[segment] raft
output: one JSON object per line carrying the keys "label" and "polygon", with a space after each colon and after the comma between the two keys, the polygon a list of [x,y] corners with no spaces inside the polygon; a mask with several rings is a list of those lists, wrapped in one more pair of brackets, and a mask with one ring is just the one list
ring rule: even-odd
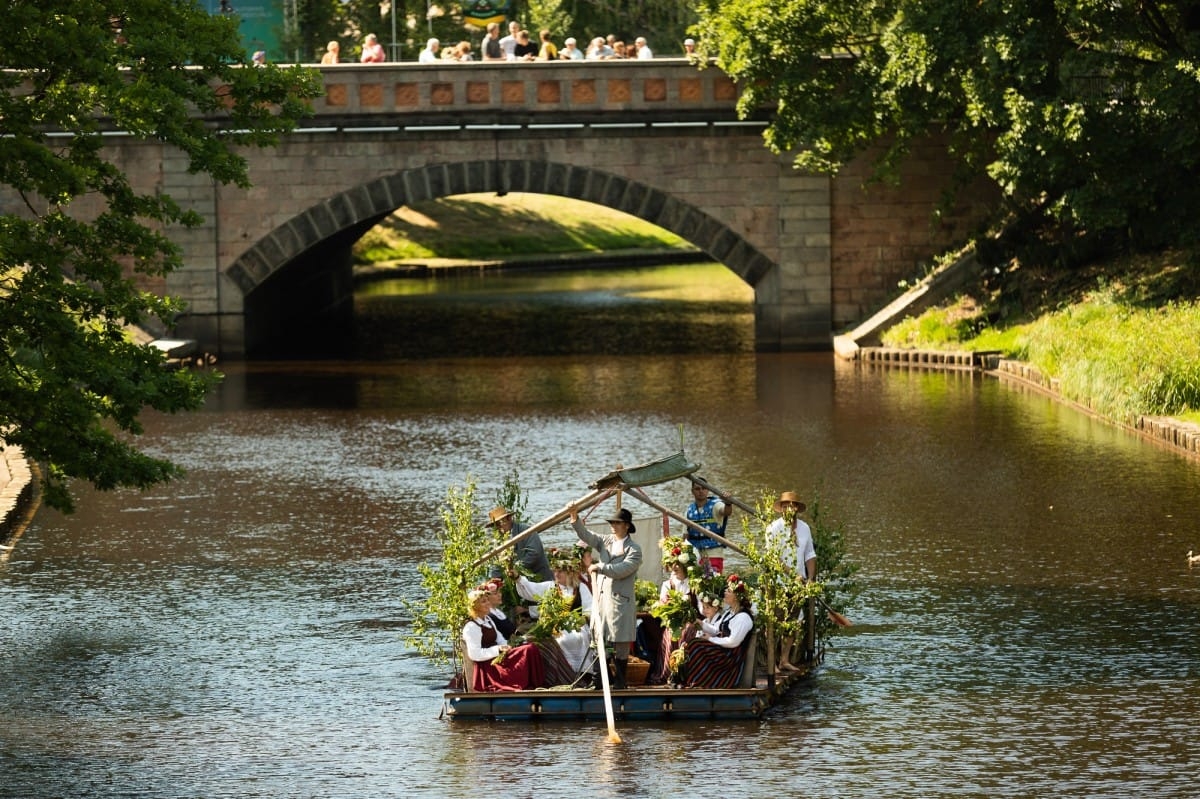
{"label": "raft", "polygon": [[[772,682],[760,675],[752,687],[728,689],[686,689],[661,686],[634,687],[611,691],[614,715],[618,721],[701,720],[751,720],[760,718],[809,673],[802,671],[778,676]],[[539,689],[526,691],[488,693],[470,692],[449,692],[444,695],[443,715],[451,719],[493,721],[585,720],[602,721],[607,717],[603,691],[587,689]]]}
{"label": "raft", "polygon": [[[744,670],[738,687],[726,689],[683,688],[631,684],[627,689],[611,690],[615,719],[627,721],[683,719],[743,720],[759,718],[785,696],[798,682],[811,674],[820,660],[808,623],[809,634],[801,649],[800,672],[775,672],[773,658],[758,658],[759,633],[757,629],[745,653],[749,670]],[[558,687],[532,690],[493,692],[477,692],[463,689],[444,692],[442,716],[454,719],[501,721],[574,720],[605,720],[607,710],[602,689]],[[641,489],[681,478],[721,493],[695,474],[701,466],[688,460],[682,451],[664,458],[629,468],[617,468],[589,485],[593,491],[531,526],[522,533],[482,556],[471,566],[476,567],[522,539],[567,519],[572,508],[589,507],[618,491],[739,552],[740,548],[720,535],[698,527],[684,517],[655,502]],[[730,501],[748,513],[755,510],[731,497]],[[460,684],[470,686],[471,680],[468,674]]]}

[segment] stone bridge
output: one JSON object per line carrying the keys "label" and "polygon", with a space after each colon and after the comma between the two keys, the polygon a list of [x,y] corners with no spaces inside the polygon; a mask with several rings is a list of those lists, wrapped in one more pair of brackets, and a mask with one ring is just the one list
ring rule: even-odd
{"label": "stone bridge", "polygon": [[274,150],[247,150],[253,187],[245,191],[190,174],[182,154],[156,143],[112,136],[113,156],[139,188],[164,192],[204,216],[204,226],[171,234],[184,251],[185,267],[152,289],[180,296],[190,308],[174,332],[225,358],[268,356],[281,338],[342,335],[352,318],[351,246],[362,234],[402,206],[456,194],[530,192],[575,198],[627,212],[677,234],[729,268],[754,289],[756,345],[760,352],[829,349],[834,332],[859,320],[894,294],[898,280],[913,277],[928,257],[965,236],[976,209],[969,205],[934,219],[932,210],[949,180],[950,164],[935,139],[915,151],[898,187],[863,187],[863,168],[854,166],[835,179],[796,172],[787,156],[773,155],[763,144],[764,118],[737,119],[737,88],[716,68],[699,69],[681,59],[593,63],[341,65],[321,68],[325,89],[312,118]]}

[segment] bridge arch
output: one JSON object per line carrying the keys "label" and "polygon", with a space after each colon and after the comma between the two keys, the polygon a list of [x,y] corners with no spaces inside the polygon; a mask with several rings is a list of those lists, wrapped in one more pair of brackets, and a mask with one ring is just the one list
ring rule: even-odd
{"label": "bridge arch", "polygon": [[245,351],[250,356],[269,350],[283,338],[306,340],[319,353],[327,344],[348,339],[352,322],[353,281],[350,248],[363,234],[402,206],[459,194],[523,192],[561,196],[613,208],[649,222],[678,235],[733,271],[754,288],[776,265],[735,230],[691,204],[642,182],[591,167],[529,159],[499,159],[436,163],[397,171],[335,194],[315,204],[268,233],[232,262],[223,272],[242,292]]}

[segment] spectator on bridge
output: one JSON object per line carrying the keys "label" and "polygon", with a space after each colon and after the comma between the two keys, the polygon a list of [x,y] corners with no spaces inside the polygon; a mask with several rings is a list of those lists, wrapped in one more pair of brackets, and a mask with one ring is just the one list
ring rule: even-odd
{"label": "spectator on bridge", "polygon": [[513,21],[509,23],[509,31],[508,35],[500,39],[500,46],[506,61],[512,61],[516,60],[514,52],[517,44],[517,36],[521,29],[519,22]]}
{"label": "spectator on bridge", "polygon": [[562,60],[583,60],[583,52],[577,46],[576,38],[568,37],[564,43],[564,47],[560,52],[558,57]]}
{"label": "spectator on bridge", "polygon": [[544,29],[539,32],[540,46],[537,56],[538,60],[547,61],[558,60],[558,50],[551,40],[549,30]]}
{"label": "spectator on bridge", "polygon": [[483,61],[502,61],[506,59],[499,43],[499,34],[500,28],[498,23],[492,22],[487,25],[487,31],[481,42],[480,52]]}
{"label": "spectator on bridge", "polygon": [[520,30],[517,34],[517,38],[516,45],[513,52],[513,60],[518,61],[531,61],[536,59],[538,55],[538,46],[530,40],[529,32],[525,30]]}
{"label": "spectator on bridge", "polygon": [[266,54],[264,50],[256,50],[252,56],[252,63],[256,66],[264,66],[266,63]]}
{"label": "spectator on bridge", "polygon": [[629,57],[629,55],[626,50],[626,46],[623,40],[618,40],[612,44],[612,55],[608,58],[615,59],[623,59]]}
{"label": "spectator on bridge", "polygon": [[695,40],[689,37],[684,40],[683,45],[685,58],[692,60],[698,57],[695,50],[696,46]]}
{"label": "spectator on bridge", "polygon": [[440,41],[434,37],[428,40],[426,48],[421,51],[418,59],[419,63],[426,64],[431,64],[438,63],[439,59],[437,54],[440,47]]}
{"label": "spectator on bridge", "polygon": [[335,40],[328,42],[325,54],[321,58],[321,65],[338,64],[339,62],[340,44]]}
{"label": "spectator on bridge", "polygon": [[367,35],[364,42],[360,59],[360,63],[382,63],[386,61],[386,57],[383,46],[379,44],[376,35],[372,33]]}
{"label": "spectator on bridge", "polygon": [[604,60],[613,57],[613,49],[609,47],[603,37],[595,37],[588,49],[586,56],[586,60]]}
{"label": "spectator on bridge", "polygon": [[653,53],[649,47],[645,38],[640,36],[635,39],[636,58],[640,60],[646,60],[653,59]]}
{"label": "spectator on bridge", "polygon": [[464,63],[474,61],[474,55],[472,51],[472,47],[469,41],[463,40],[458,44],[454,54],[454,60]]}

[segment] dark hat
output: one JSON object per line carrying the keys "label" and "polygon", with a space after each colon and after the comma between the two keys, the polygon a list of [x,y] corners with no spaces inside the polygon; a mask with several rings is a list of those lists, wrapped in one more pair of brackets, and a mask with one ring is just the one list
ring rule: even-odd
{"label": "dark hat", "polygon": [[622,508],[605,521],[612,522],[623,522],[628,525],[628,533],[632,535],[636,532],[636,527],[633,522],[631,513],[627,508]]}

